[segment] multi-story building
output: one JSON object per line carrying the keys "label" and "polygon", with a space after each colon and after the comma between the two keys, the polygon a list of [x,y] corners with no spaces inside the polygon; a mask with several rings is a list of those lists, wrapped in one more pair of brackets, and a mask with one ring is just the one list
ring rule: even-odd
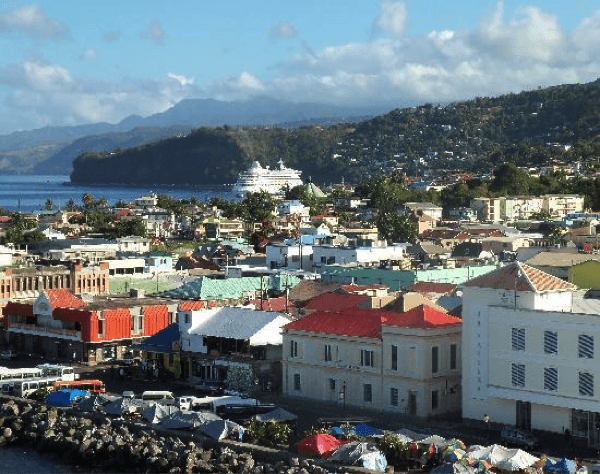
{"label": "multi-story building", "polygon": [[66,290],[47,290],[41,292],[35,300],[27,303],[9,302],[5,308],[5,326],[11,347],[24,352],[41,354],[47,357],[64,358],[94,364],[108,358],[121,358],[123,353],[132,343],[140,341],[166,327],[176,320],[178,302],[161,299],[143,298],[118,298],[102,299],[87,303]]}
{"label": "multi-story building", "polygon": [[388,245],[383,241],[370,241],[361,241],[356,245],[341,246],[325,245],[313,246],[313,263],[315,268],[318,269],[326,265],[339,264],[357,264],[379,266],[381,261],[386,260],[402,260],[406,255],[406,247],[410,244],[400,244]]}
{"label": "multi-story building", "polygon": [[517,220],[526,220],[530,219],[531,215],[542,211],[544,199],[540,197],[530,196],[516,196],[514,197],[507,197],[506,199],[504,220],[512,221]]}
{"label": "multi-story building", "polygon": [[422,305],[403,313],[373,309],[352,308],[335,312],[316,311],[285,326],[283,337],[283,393],[289,396],[397,413],[408,413],[419,416],[427,416],[459,411],[460,405],[460,320],[430,307]]}
{"label": "multi-story building", "polygon": [[564,218],[568,213],[582,212],[584,209],[584,197],[577,195],[562,195],[548,194],[542,196],[543,200],[543,210],[547,211],[554,217]]}
{"label": "multi-story building", "polygon": [[597,427],[600,422],[600,367],[596,341],[600,339],[600,306],[598,300],[578,299],[574,285],[525,264],[515,262],[463,284],[463,355],[462,360],[463,390],[462,401],[463,417],[480,421],[486,413],[493,422],[560,433],[568,428],[574,436],[587,438],[589,443],[598,443]]}
{"label": "multi-story building", "polygon": [[471,199],[471,208],[477,212],[477,217],[479,221],[499,222],[504,220],[506,204],[506,197],[494,198],[488,198],[483,197],[479,198]]}

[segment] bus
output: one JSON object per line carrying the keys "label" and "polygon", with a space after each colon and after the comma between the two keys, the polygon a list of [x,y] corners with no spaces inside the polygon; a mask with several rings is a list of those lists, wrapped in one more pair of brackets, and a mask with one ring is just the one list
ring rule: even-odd
{"label": "bus", "polygon": [[105,385],[103,381],[96,379],[85,379],[87,380],[67,381],[57,381],[53,383],[54,390],[71,389],[77,389],[81,390],[86,391],[92,394],[97,395],[105,393]]}
{"label": "bus", "polygon": [[42,371],[42,375],[48,377],[59,377],[59,380],[68,381],[73,381],[77,378],[74,371],[73,367],[51,364],[45,363],[47,364],[41,364],[36,367]]}
{"label": "bus", "polygon": [[40,389],[53,389],[53,384],[61,379],[55,376],[53,377],[47,377],[25,380],[19,381],[15,381],[12,390],[9,394],[16,397],[25,398],[32,396]]}
{"label": "bus", "polygon": [[6,368],[2,368],[0,371],[0,383],[6,381],[25,380],[25,379],[42,377],[43,373],[41,369],[37,368],[18,368],[12,369]]}

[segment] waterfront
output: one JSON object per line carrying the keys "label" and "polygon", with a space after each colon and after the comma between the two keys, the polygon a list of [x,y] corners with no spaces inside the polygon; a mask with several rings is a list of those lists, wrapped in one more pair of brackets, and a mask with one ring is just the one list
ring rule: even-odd
{"label": "waterfront", "polygon": [[71,469],[72,467],[61,463],[57,460],[41,455],[34,451],[17,446],[13,447],[4,447],[0,449],[0,473],[15,474],[65,474],[77,472],[82,472]]}
{"label": "waterfront", "polygon": [[0,207],[13,211],[19,210],[26,212],[43,209],[47,199],[51,198],[55,206],[64,207],[71,198],[80,206],[82,194],[89,193],[98,198],[103,197],[111,205],[120,200],[130,202],[143,195],[153,192],[167,194],[178,199],[194,197],[201,201],[207,200],[214,196],[229,197],[231,193],[224,191],[220,191],[170,187],[87,186],[66,185],[63,183],[69,183],[69,175],[53,176],[25,175],[27,176],[0,175]]}

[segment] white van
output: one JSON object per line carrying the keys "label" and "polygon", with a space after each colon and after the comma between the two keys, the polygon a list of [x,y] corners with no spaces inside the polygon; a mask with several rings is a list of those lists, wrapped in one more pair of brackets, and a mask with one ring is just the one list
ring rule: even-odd
{"label": "white van", "polygon": [[157,403],[167,405],[173,405],[177,402],[173,393],[169,391],[144,391],[142,394],[142,404],[145,406],[149,406]]}

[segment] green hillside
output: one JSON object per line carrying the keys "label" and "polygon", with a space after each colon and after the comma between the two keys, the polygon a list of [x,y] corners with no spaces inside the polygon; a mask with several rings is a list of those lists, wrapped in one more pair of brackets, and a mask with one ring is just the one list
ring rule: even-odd
{"label": "green hillside", "polygon": [[123,150],[116,154],[86,153],[75,159],[71,181],[80,184],[100,183],[202,185],[234,183],[239,171],[257,160],[263,165],[274,165],[281,157],[288,166],[302,170],[305,179],[311,176],[317,184],[344,180],[351,182],[401,169],[410,174],[445,168],[488,171],[502,162],[511,161],[518,165],[541,165],[555,158],[565,160],[597,158],[600,154],[600,81],[587,84],[564,85],[490,98],[486,97],[444,105],[426,104],[421,106],[394,110],[387,114],[354,124],[306,127],[295,129],[273,128],[201,128],[182,138],[172,138],[150,145]]}

